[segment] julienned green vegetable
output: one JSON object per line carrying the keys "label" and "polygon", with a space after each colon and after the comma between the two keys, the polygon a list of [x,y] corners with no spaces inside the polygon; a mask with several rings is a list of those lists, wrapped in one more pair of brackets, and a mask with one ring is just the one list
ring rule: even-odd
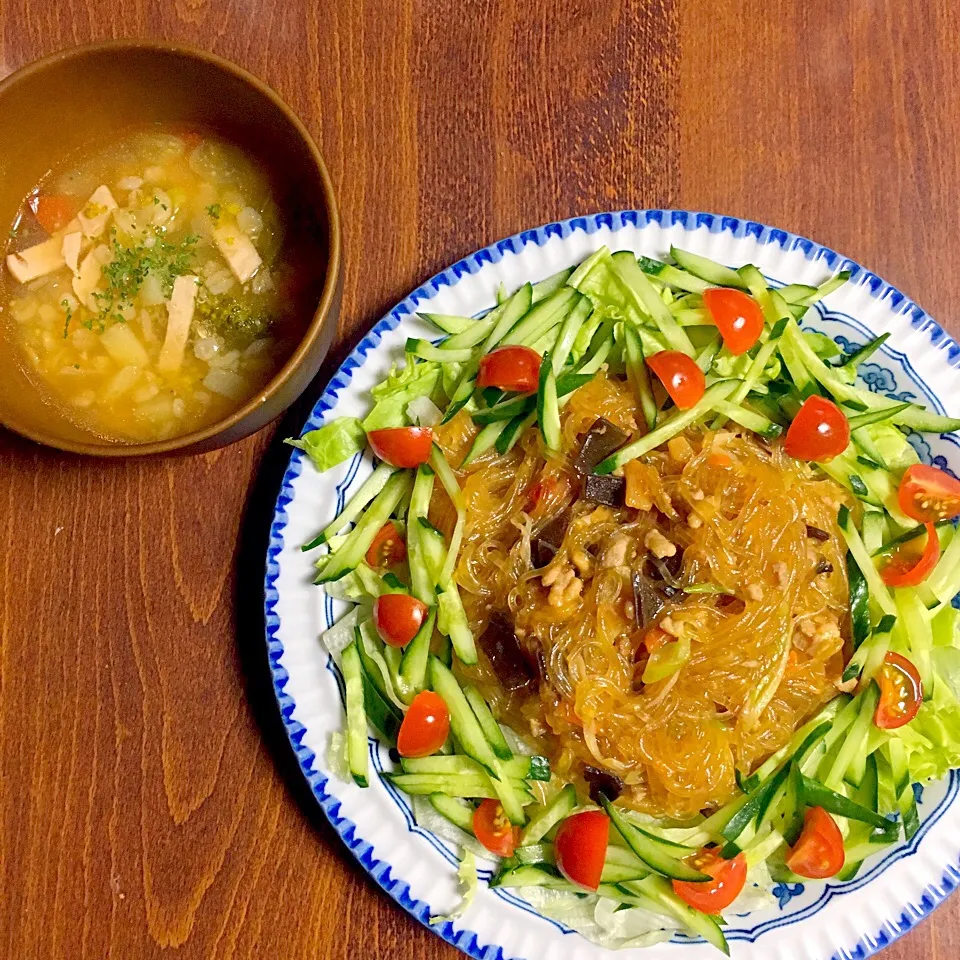
{"label": "julienned green vegetable", "polygon": [[[838,695],[754,770],[736,771],[740,794],[674,840],[666,825],[644,820],[598,796],[613,824],[597,897],[619,910],[655,913],[727,950],[720,924],[678,898],[670,882],[704,883],[706,876],[687,861],[702,845],[716,844],[726,859],[743,853],[748,865],[782,872],[785,851],[798,840],[806,808],[821,807],[843,824],[847,866],[838,879],[851,879],[864,859],[920,828],[912,786],[960,766],[960,613],[949,605],[960,586],[960,540],[947,523],[938,530],[944,552],[929,579],[916,588],[888,587],[881,572],[889,557],[926,531],[902,515],[897,500],[899,477],[918,458],[903,430],[954,430],[960,421],[930,413],[915,404],[891,400],[856,386],[857,367],[884,346],[886,334],[845,357],[828,337],[799,327],[805,311],[848,279],[841,273],[817,287],[795,284],[775,290],[752,264],[733,269],[684,250],[671,250],[675,264],[601,248],[576,267],[512,292],[501,290],[497,305],[480,319],[424,314],[442,337],[409,339],[406,361],[370,392],[374,405],[364,422],[344,417],[295,441],[321,470],[341,462],[363,447],[365,429],[414,423],[409,403],[427,397],[446,421],[457,415],[473,417],[479,432],[463,462],[510,450],[527,428],[537,426],[547,449],[559,446],[562,406],[605,365],[629,378],[650,428],[601,461],[595,472],[611,474],[696,424],[737,424],[772,442],[813,392],[832,396],[849,419],[852,439],[846,451],[822,468],[862,503],[841,508],[836,521],[848,548],[849,614],[855,648],[841,677],[851,695]],[[346,760],[356,784],[368,783],[367,722],[388,742],[397,738],[405,707],[422,688],[440,694],[450,713],[452,736],[440,755],[405,761],[384,777],[392,787],[423,798],[438,821],[475,844],[473,813],[481,799],[496,799],[520,831],[517,852],[502,863],[490,883],[518,888],[544,887],[576,904],[582,894],[557,869],[553,838],[581,801],[572,783],[558,789],[545,758],[522,755],[476,687],[459,682],[458,667],[477,662],[477,650],[455,577],[467,512],[461,479],[435,444],[429,463],[412,472],[380,464],[308,548],[330,548],[318,561],[319,581],[344,580],[338,594],[359,603],[352,619],[327,631],[331,654],[341,655],[347,710]],[[754,347],[736,358],[723,346],[701,295],[716,284],[747,291],[761,304],[766,326]],[[707,377],[704,395],[688,410],[664,405],[647,372],[645,356],[668,348],[693,357]],[[910,659],[922,677],[924,699],[912,721],[894,729],[877,727],[886,654],[892,650]],[[475,387],[482,357],[503,344],[530,347],[542,356],[538,391],[528,395]],[[412,592],[431,608],[427,623],[404,651],[382,644],[370,618],[372,600],[387,591]],[[388,520],[405,532],[411,583],[380,575],[363,562],[367,548]],[[658,682],[680,669],[693,652],[689,637],[650,657],[642,680]],[[457,523],[451,536],[436,529],[427,517],[431,498],[441,486],[453,505]],[[683,588],[693,595],[715,585],[695,583]]]}

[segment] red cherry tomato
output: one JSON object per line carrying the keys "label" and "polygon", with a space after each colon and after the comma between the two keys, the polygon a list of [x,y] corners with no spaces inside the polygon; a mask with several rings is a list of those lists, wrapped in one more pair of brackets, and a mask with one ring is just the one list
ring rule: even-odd
{"label": "red cherry tomato", "polygon": [[42,194],[37,196],[31,201],[30,205],[40,226],[48,233],[52,234],[62,229],[75,217],[78,210],[78,203],[68,196]]}
{"label": "red cherry tomato", "polygon": [[427,605],[418,599],[403,593],[392,593],[379,596],[373,606],[373,619],[376,630],[385,643],[395,647],[403,647],[415,637],[427,615]]}
{"label": "red cherry tomato", "polygon": [[909,467],[905,472],[899,486],[898,497],[901,510],[910,517],[924,523],[936,522],[960,516],[960,482],[942,470],[930,466],[917,464]]}
{"label": "red cherry tomato", "polygon": [[764,316],[758,303],[750,296],[742,291],[728,288],[711,288],[703,292],[703,301],[721,334],[725,346],[733,355],[741,355],[750,349],[759,339],[764,327]]}
{"label": "red cherry tomato", "polygon": [[449,733],[450,723],[449,711],[445,702],[440,696],[432,691],[422,691],[415,696],[408,709],[401,724],[397,740],[397,750],[404,758],[417,758],[429,756],[437,752],[444,744]]}
{"label": "red cherry tomato", "polygon": [[430,456],[433,440],[432,429],[425,427],[401,427],[373,430],[366,435],[372,450],[378,458],[394,466],[402,468],[416,467],[428,461]]}
{"label": "red cherry tomato", "polygon": [[393,521],[388,521],[377,534],[367,551],[365,559],[368,565],[375,568],[384,568],[394,566],[406,559],[407,552],[405,543]]}
{"label": "red cherry tomato", "polygon": [[788,455],[800,460],[815,461],[827,461],[843,453],[850,441],[850,431],[849,422],[837,405],[825,398],[815,395],[807,398],[788,429],[785,439],[785,449]]}
{"label": "red cherry tomato", "polygon": [[473,830],[478,840],[489,850],[498,856],[506,858],[512,856],[519,841],[520,829],[511,824],[500,803],[493,799],[484,799],[473,814]]}
{"label": "red cherry tomato", "polygon": [[940,544],[935,526],[931,523],[926,523],[926,544],[921,556],[909,549],[909,543],[895,553],[883,568],[881,574],[884,583],[892,587],[915,586],[923,582],[935,567],[940,557]]}
{"label": "red cherry tomato", "polygon": [[728,860],[720,857],[719,848],[703,848],[695,857],[687,861],[691,866],[713,878],[707,882],[698,882],[672,881],[674,891],[682,900],[695,909],[708,914],[717,914],[731,905],[743,889],[746,880],[747,866],[745,855],[741,853]]}
{"label": "red cherry tomato", "polygon": [[836,875],[843,867],[845,858],[842,835],[832,816],[821,807],[812,807],[805,812],[804,825],[796,844],[792,847],[786,861],[788,868],[797,875],[813,879],[824,879]]}
{"label": "red cherry tomato", "polygon": [[480,360],[477,382],[479,388],[496,387],[506,391],[522,393],[532,393],[537,391],[538,385],[541,356],[531,348],[524,346],[506,346],[494,350]]}
{"label": "red cherry tomato", "polygon": [[690,357],[679,351],[662,351],[649,357],[646,362],[664,386],[668,394],[680,410],[687,410],[694,406],[703,396],[706,386],[704,373]]}
{"label": "red cherry tomato", "polygon": [[923,700],[921,679],[915,665],[909,660],[896,652],[888,652],[876,678],[880,689],[880,697],[874,716],[874,724],[881,729],[896,729],[910,722],[916,715]]}
{"label": "red cherry tomato", "polygon": [[597,809],[574,814],[563,821],[554,839],[554,853],[557,866],[563,875],[571,882],[589,890],[596,890],[600,883],[609,839],[609,817]]}

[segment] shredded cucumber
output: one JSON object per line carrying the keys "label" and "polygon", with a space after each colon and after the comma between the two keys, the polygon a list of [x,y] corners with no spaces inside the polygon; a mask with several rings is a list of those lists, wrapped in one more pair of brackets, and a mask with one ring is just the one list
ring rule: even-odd
{"label": "shredded cucumber", "polygon": [[670,252],[674,260],[687,272],[714,286],[724,286],[745,289],[746,285],[740,274],[735,270],[700,255],[672,246]]}
{"label": "shredded cucumber", "polygon": [[433,470],[424,465],[418,469],[414,480],[407,520],[407,547],[411,578],[411,591],[421,602],[433,607],[436,602],[435,582],[422,544],[423,528],[419,521],[427,518],[435,477]]}
{"label": "shredded cucumber", "polygon": [[363,680],[362,667],[355,640],[343,650],[341,663],[344,675],[347,725],[347,753],[348,765],[352,776],[357,785],[366,788],[368,784],[367,719],[364,703]]}
{"label": "shredded cucumber", "polygon": [[737,386],[736,382],[722,381],[709,386],[700,401],[688,410],[675,412],[672,416],[654,430],[608,457],[594,469],[597,474],[609,474],[626,463],[649,452],[680,433],[690,425],[697,422],[713,411],[715,401],[727,399]]}
{"label": "shredded cucumber", "polygon": [[574,810],[577,804],[576,791],[572,784],[567,784],[557,795],[553,801],[534,815],[521,834],[520,842],[523,846],[537,843],[544,837],[565,817]]}
{"label": "shredded cucumber", "polygon": [[469,834],[473,836],[473,817],[474,811],[472,807],[463,803],[458,799],[439,793],[429,794],[429,800],[434,809],[452,823]]}
{"label": "shredded cucumber", "polygon": [[406,472],[398,471],[392,474],[339,548],[322,561],[316,582],[321,583],[336,580],[356,567],[364,557],[376,536],[407,492],[411,489],[411,478]]}
{"label": "shredded cucumber", "polygon": [[650,281],[640,268],[635,258],[629,254],[625,257],[613,256],[614,267],[637,308],[651,318],[671,348],[692,357],[696,354],[687,333],[676,321]]}
{"label": "shredded cucumber", "polygon": [[558,290],[531,308],[502,339],[502,345],[530,345],[541,337],[553,327],[562,322],[569,312],[573,310],[580,299],[580,295],[568,286]]}
{"label": "shredded cucumber", "polygon": [[643,353],[640,337],[630,324],[624,323],[625,346],[627,373],[644,415],[649,430],[655,429],[658,413],[658,408],[653,393],[651,381]]}
{"label": "shredded cucumber", "polygon": [[838,525],[850,551],[866,580],[873,600],[885,614],[896,615],[897,610],[896,605],[888,589],[881,579],[879,572],[864,544],[859,532],[854,525],[849,509],[841,506],[838,516]]}
{"label": "shredded cucumber", "polygon": [[354,521],[383,488],[397,468],[385,463],[380,463],[364,481],[339,514],[316,538],[303,546],[304,551],[316,548],[341,532],[349,523]]}

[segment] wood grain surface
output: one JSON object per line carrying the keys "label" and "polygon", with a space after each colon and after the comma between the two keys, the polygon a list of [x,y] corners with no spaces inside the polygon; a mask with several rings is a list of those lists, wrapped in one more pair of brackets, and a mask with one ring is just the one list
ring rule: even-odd
{"label": "wood grain surface", "polygon": [[[570,215],[616,208],[674,206],[752,217],[814,238],[871,267],[915,298],[956,334],[960,276],[960,97],[960,8],[951,0],[771,3],[767,0],[566,0],[339,0],[0,0],[0,71],[6,74],[41,54],[92,39],[143,34],[198,43],[242,64],[272,84],[298,111],[321,145],[337,187],[343,216],[346,266],[341,341],[320,380],[364,329],[421,280],[464,254],[519,229]],[[259,598],[267,510],[284,456],[276,438],[296,429],[308,397],[283,425],[215,454],[160,462],[108,463],[63,456],[0,433],[0,956],[5,960],[149,960],[455,957],[455,951],[412,921],[367,881],[311,806],[282,746],[265,670]],[[884,955],[891,960],[960,955],[960,899],[954,898]]]}

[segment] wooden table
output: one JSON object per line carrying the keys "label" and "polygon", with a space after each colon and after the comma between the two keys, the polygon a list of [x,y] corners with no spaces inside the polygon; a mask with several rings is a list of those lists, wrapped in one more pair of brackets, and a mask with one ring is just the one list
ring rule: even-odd
{"label": "wooden table", "polygon": [[[960,12],[951,0],[806,1],[794,4],[749,0],[572,0],[556,5],[537,0],[340,0],[14,0],[0,6],[3,74],[58,47],[111,36],[144,35],[191,41],[231,58],[266,79],[294,106],[319,141],[337,186],[343,216],[346,266],[341,344],[335,356],[419,281],[472,250],[525,227],[581,213],[631,207],[702,208],[757,219],[815,238],[869,266],[917,299],[953,331],[960,290],[960,97]],[[283,456],[270,430],[226,450],[188,459],[125,464],[73,459],[0,434],[0,783],[0,957],[21,960],[183,960],[455,957],[455,951],[409,919],[369,883],[310,805],[278,739],[271,692],[265,687],[258,605],[265,503]],[[957,956],[960,951],[960,897],[886,953],[887,958]],[[266,477],[246,509],[257,474]],[[297,429],[296,414],[278,433]]]}

